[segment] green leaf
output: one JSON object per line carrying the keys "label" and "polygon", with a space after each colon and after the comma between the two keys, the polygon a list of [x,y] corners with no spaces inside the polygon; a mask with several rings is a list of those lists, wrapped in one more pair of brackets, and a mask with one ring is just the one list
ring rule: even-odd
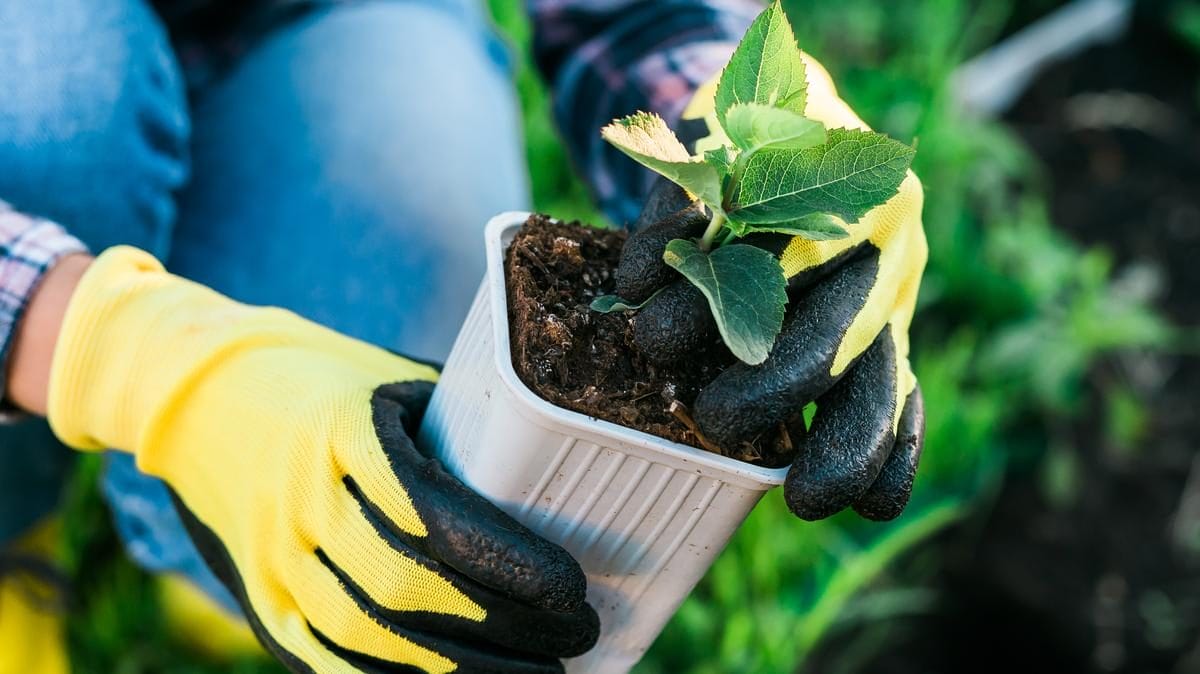
{"label": "green leaf", "polygon": [[749,364],[758,364],[766,359],[782,326],[787,299],[785,278],[778,260],[766,250],[746,245],[725,245],[706,255],[693,241],[677,239],[669,242],[663,256],[665,262],[682,274],[705,295],[726,345],[741,360]]}
{"label": "green leaf", "polygon": [[669,128],[661,117],[652,113],[639,112],[622,119],[614,121],[602,129],[602,137],[639,163],[668,178],[711,207],[719,208],[721,201],[721,183],[716,169],[703,161],[692,159],[683,145]]}
{"label": "green leaf", "polygon": [[632,303],[616,295],[605,295],[596,297],[590,305],[590,309],[602,313],[609,313],[619,311],[627,311],[640,309],[654,297],[659,292],[656,292],[641,303]]}
{"label": "green leaf", "polygon": [[732,187],[734,180],[733,175],[738,157],[737,150],[725,145],[703,152],[704,161],[713,167],[718,173],[720,184],[721,201],[719,205],[708,204],[713,212],[723,212],[727,197],[734,188]]}
{"label": "green leaf", "polygon": [[722,146],[715,149],[705,151],[703,156],[706,162],[716,168],[721,177],[727,176],[731,173],[732,167],[737,158],[737,152],[728,146]]}
{"label": "green leaf", "polygon": [[911,148],[884,135],[860,130],[836,129],[828,131],[828,143],[804,150],[763,150],[748,158],[729,215],[749,224],[770,224],[790,222],[814,213],[833,213],[847,222],[856,222],[863,214],[894,196],[906,175],[914,154]]}
{"label": "green leaf", "polygon": [[731,106],[726,114],[726,126],[729,138],[745,153],[752,153],[765,148],[800,150],[820,145],[826,141],[826,132],[823,124],[790,110],[775,108],[756,103],[738,103]]}
{"label": "green leaf", "polygon": [[805,66],[790,25],[780,3],[776,1],[757,17],[738,46],[722,74],[715,96],[716,114],[723,124],[727,124],[726,112],[736,103],[758,103],[768,106],[785,108],[803,115],[805,109],[807,84]]}
{"label": "green leaf", "polygon": [[750,232],[749,225],[736,219],[727,216],[725,226],[732,234],[733,239],[741,238]]}
{"label": "green leaf", "polygon": [[845,238],[849,236],[849,232],[831,215],[824,213],[815,213],[790,222],[766,225],[749,225],[744,227],[745,233],[756,232],[770,232],[788,234],[811,240],[832,240]]}

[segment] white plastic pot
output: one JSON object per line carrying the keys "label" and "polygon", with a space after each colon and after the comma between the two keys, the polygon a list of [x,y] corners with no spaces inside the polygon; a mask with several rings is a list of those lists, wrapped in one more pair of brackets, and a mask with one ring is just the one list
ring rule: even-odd
{"label": "white plastic pot", "polygon": [[727,458],[554,406],[529,390],[519,379],[511,363],[503,252],[529,214],[511,211],[494,217],[485,229],[488,271],[445,367],[419,433],[418,444],[435,453],[452,473],[537,533],[565,547],[580,562],[588,577],[588,600],[599,613],[603,630],[597,647],[585,655],[565,662],[570,674],[620,674],[628,671],[640,658],[763,494],[783,481],[787,469],[768,469]]}

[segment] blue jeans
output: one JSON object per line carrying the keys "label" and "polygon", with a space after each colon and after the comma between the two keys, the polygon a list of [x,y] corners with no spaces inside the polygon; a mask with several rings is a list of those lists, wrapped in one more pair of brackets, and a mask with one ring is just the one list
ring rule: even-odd
{"label": "blue jeans", "polygon": [[[445,358],[483,273],[482,225],[495,212],[528,207],[528,189],[515,102],[505,52],[473,0],[377,0],[332,4],[276,26],[222,76],[187,96],[185,80],[162,25],[144,0],[40,0],[0,5],[0,198],[27,212],[58,220],[96,251],[118,243],[137,245],[166,260],[169,269],[244,302],[282,306],[350,335],[424,359]],[[178,520],[162,482],[139,473],[127,455],[111,453],[102,488],[131,557],[148,569],[184,573],[231,609],[234,603],[204,566]],[[0,541],[50,505],[29,471],[46,480],[63,454],[39,420],[0,430]],[[3,486],[22,483],[20,498]]]}

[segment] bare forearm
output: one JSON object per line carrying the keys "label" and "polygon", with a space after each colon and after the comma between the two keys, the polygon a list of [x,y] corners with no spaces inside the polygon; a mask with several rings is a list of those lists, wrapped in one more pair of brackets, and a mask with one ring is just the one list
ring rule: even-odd
{"label": "bare forearm", "polygon": [[16,333],[10,360],[6,398],[21,408],[39,415],[46,414],[49,376],[54,349],[70,297],[83,274],[92,261],[90,255],[74,254],[62,258],[45,274],[29,302]]}

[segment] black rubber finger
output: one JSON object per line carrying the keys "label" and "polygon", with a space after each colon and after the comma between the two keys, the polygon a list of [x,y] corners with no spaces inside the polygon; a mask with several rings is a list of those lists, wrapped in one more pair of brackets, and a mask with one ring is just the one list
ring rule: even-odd
{"label": "black rubber finger", "polygon": [[712,316],[706,299],[697,287],[683,280],[679,280],[669,285],[633,316],[632,325],[634,342],[642,354],[654,362],[661,364],[675,363],[695,354],[700,349],[715,342],[719,334],[718,328]]}
{"label": "black rubber finger", "polygon": [[827,393],[817,400],[817,411],[808,434],[798,444],[798,453],[785,479],[784,498],[790,510],[800,518],[811,521],[831,516],[856,502],[877,479],[896,441],[892,426],[896,404],[896,372],[895,349],[890,326],[883,330],[856,365]]}
{"label": "black rubber finger", "polygon": [[405,488],[428,533],[423,537],[412,536],[395,525],[386,513],[377,510],[375,514],[397,537],[475,581],[523,603],[560,612],[573,612],[583,605],[586,592],[586,578],[578,563],[562,548],[540,537],[447,473],[438,461],[419,454],[403,427],[408,414],[398,402],[381,394],[388,391],[380,388],[372,398],[373,419],[377,435],[396,476]]}
{"label": "black rubber finger", "polygon": [[865,518],[876,521],[887,521],[899,516],[907,504],[910,497],[924,442],[925,424],[924,404],[920,388],[918,385],[908,396],[900,418],[898,432],[892,451],[879,476],[866,492],[854,505],[855,511]]}
{"label": "black rubber finger", "polygon": [[[492,649],[478,649],[470,645],[428,636],[416,632],[404,631],[398,633],[405,638],[456,663],[455,674],[561,674],[564,670],[561,662],[552,658],[531,658]],[[310,625],[309,628],[320,642],[332,652],[344,660],[357,671],[367,674],[428,674],[426,670],[412,665],[396,663],[352,651],[340,645]]]}
{"label": "black rubber finger", "polygon": [[[700,392],[693,409],[694,417],[705,435],[719,446],[730,447],[753,439],[785,422],[805,406],[830,389],[838,380],[831,375],[831,368],[845,333],[862,308],[878,274],[878,249],[870,247],[793,300],[792,309],[770,355],[762,364],[755,366],[738,363],[730,367]],[[638,319],[660,299],[656,299],[635,317],[635,337]]]}
{"label": "black rubber finger", "polygon": [[676,135],[685,146],[695,154],[695,146],[698,141],[708,136],[710,132],[707,124],[704,119],[680,119],[675,124]]}
{"label": "black rubber finger", "polygon": [[694,201],[683,188],[664,177],[657,177],[639,215],[632,228],[633,232],[640,232],[670,215],[678,212],[692,205]]}
{"label": "black rubber finger", "polygon": [[487,615],[481,622],[442,613],[394,610],[382,605],[368,594],[352,576],[344,571],[322,550],[317,551],[318,558],[329,569],[364,612],[380,623],[431,634],[447,635],[516,652],[551,657],[571,657],[582,654],[594,646],[599,636],[599,619],[594,609],[586,603],[569,612],[559,612],[522,603],[461,575],[450,566],[413,547],[408,539],[396,536],[378,516],[378,511],[363,495],[351,478],[346,477],[346,486],[361,508],[364,516],[383,540],[409,559],[431,571],[482,607]]}
{"label": "black rubber finger", "polygon": [[619,264],[614,275],[616,292],[620,297],[633,302],[643,302],[664,285],[680,278],[679,274],[662,259],[667,243],[675,239],[687,239],[699,237],[707,225],[708,219],[699,204],[686,204],[683,208],[672,212],[631,236],[623,247]]}

